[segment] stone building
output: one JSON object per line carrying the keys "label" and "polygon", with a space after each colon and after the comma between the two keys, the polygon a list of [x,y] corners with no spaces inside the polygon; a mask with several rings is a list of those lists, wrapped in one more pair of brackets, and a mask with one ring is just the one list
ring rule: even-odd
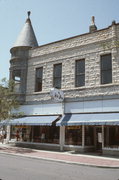
{"label": "stone building", "polygon": [[[11,121],[12,129],[11,138],[14,138],[14,132],[18,127],[22,132],[21,139],[17,144],[37,146],[41,148],[66,150],[87,151],[92,151],[99,150],[105,153],[113,153],[117,154],[119,151],[119,94],[119,23],[113,21],[111,25],[103,29],[97,30],[94,17],[92,17],[92,21],[88,33],[83,34],[51,43],[39,46],[38,45],[29,15],[22,30],[16,42],[9,52],[11,52],[10,69],[10,78],[15,80],[16,86],[16,93],[21,103],[20,109],[16,112],[23,112],[25,117],[24,117]],[[64,101],[54,101],[49,93],[53,87],[58,91],[64,93]]]}

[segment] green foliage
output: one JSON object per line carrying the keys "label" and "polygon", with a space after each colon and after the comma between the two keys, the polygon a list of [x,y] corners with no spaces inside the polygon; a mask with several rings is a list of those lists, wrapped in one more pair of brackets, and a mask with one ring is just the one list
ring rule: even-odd
{"label": "green foliage", "polygon": [[14,91],[14,81],[9,81],[5,79],[7,78],[5,78],[1,80],[0,83],[0,120],[9,119],[12,115],[12,110],[18,108],[19,104],[15,95],[13,94],[15,94]]}

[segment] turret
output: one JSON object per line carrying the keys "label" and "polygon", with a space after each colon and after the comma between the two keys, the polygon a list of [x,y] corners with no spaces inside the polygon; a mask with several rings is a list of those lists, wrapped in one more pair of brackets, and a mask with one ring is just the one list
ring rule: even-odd
{"label": "turret", "polygon": [[25,101],[26,88],[27,78],[27,73],[28,55],[29,49],[33,48],[38,46],[38,45],[33,28],[31,23],[30,16],[30,10],[28,13],[28,17],[22,30],[17,39],[17,40],[14,45],[11,49],[10,51],[11,55],[10,66],[10,79],[13,79],[15,82],[15,90],[17,94],[19,94],[20,101]]}

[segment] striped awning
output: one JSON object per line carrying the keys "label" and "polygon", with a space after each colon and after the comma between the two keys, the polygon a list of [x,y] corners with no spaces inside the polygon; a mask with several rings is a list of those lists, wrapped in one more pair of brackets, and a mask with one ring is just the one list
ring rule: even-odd
{"label": "striped awning", "polygon": [[9,120],[9,125],[28,125],[33,126],[31,125],[36,126],[38,125],[43,126],[51,126],[53,122],[59,118],[59,116],[32,116],[28,117],[25,117],[14,119],[10,121]]}
{"label": "striped awning", "polygon": [[119,125],[119,113],[96,113],[94,114],[67,114],[62,117],[61,120],[60,120],[55,124],[58,126],[69,126],[84,125]]}

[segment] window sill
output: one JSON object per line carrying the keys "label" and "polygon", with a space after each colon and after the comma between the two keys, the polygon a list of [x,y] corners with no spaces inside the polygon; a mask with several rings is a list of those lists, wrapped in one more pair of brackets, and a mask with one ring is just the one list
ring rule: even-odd
{"label": "window sill", "polygon": [[41,94],[46,94],[50,92],[46,91],[48,92],[44,91],[46,92],[40,91],[38,92],[33,92],[34,95]]}

